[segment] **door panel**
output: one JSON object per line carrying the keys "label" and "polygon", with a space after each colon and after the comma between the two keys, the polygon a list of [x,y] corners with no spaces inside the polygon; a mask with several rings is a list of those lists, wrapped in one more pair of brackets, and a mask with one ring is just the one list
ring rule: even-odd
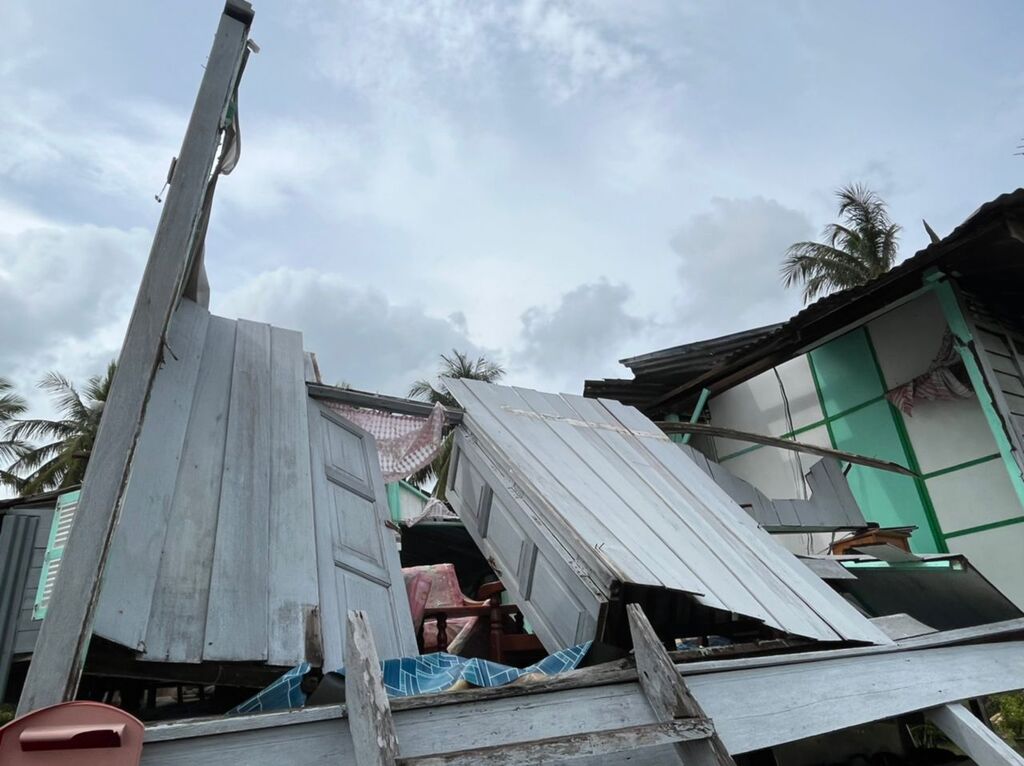
{"label": "door panel", "polygon": [[418,654],[394,533],[386,527],[389,516],[375,441],[371,435],[310,399],[309,409],[318,577],[319,581],[325,670],[335,670],[343,665],[347,612],[358,609],[367,612],[379,655],[383,659]]}

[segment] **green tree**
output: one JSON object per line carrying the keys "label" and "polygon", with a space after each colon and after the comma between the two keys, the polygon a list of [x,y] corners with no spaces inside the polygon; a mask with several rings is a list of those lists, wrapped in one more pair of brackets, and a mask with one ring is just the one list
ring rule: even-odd
{"label": "green tree", "polygon": [[888,271],[894,265],[898,250],[898,237],[901,227],[890,220],[885,202],[874,192],[859,184],[844,186],[835,193],[839,199],[838,216],[840,222],[827,225],[823,233],[823,242],[797,242],[789,247],[781,271],[785,287],[803,284],[803,297],[806,302],[835,290],[842,290],[861,285]]}
{"label": "green tree", "polygon": [[[23,443],[19,456],[7,470],[19,477],[17,487],[21,494],[28,495],[81,483],[91,454],[103,409],[108,395],[116,366],[112,361],[104,374],[90,377],[81,393],[64,375],[51,371],[39,382],[39,387],[49,394],[59,414],[59,420],[25,419],[16,421],[9,430],[10,437]],[[37,447],[36,441],[44,442]]]}
{"label": "green tree", "polygon": [[[0,459],[7,463],[13,462],[19,458],[24,447],[23,443],[12,436],[11,431],[19,418],[24,415],[27,410],[27,404],[24,398],[15,393],[13,386],[6,378],[0,378]],[[0,469],[0,486],[9,486],[17,489],[18,477],[8,471]]]}
{"label": "green tree", "polygon": [[[490,361],[482,355],[473,360],[468,354],[453,349],[451,356],[442,354],[436,381],[420,379],[410,387],[409,396],[426,400],[434,404],[439,403],[447,407],[458,407],[457,403],[450,393],[446,391],[440,379],[444,377],[469,379],[487,382],[494,382],[504,377],[505,371],[500,364]],[[452,432],[445,436],[438,454],[430,465],[410,477],[410,482],[421,488],[432,479],[437,479],[432,493],[435,498],[445,500],[445,492],[452,447]]]}

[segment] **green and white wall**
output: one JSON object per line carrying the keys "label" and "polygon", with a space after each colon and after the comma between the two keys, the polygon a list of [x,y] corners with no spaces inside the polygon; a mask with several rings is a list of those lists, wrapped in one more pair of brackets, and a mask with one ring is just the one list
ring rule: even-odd
{"label": "green and white wall", "polygon": [[[910,543],[914,552],[961,552],[1019,606],[1024,607],[1024,507],[1010,477],[1015,465],[1000,447],[995,423],[977,397],[961,401],[917,402],[912,416],[903,415],[885,399],[884,392],[923,373],[936,355],[947,326],[947,315],[936,291],[930,291],[778,367],[721,394],[709,401],[709,413],[714,424],[827,446],[900,463],[922,474],[917,479],[859,466],[852,466],[847,478],[866,518],[883,526],[917,526]],[[715,440],[720,462],[773,498],[805,497],[803,475],[817,457],[719,439]],[[791,549],[820,551],[828,539],[789,541]]]}

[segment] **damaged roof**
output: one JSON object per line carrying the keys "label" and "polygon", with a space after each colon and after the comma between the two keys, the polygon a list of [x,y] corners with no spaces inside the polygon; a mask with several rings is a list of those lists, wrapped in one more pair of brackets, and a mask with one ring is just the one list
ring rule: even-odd
{"label": "damaged roof", "polygon": [[[753,618],[784,632],[815,639],[887,643],[889,639],[839,597],[760,527],[703,471],[637,410],[613,401],[544,393],[468,380],[445,379],[446,386],[465,411],[462,429],[483,449],[505,482],[514,486],[529,515],[540,518],[542,531],[531,534],[552,536],[575,560],[574,568],[589,567],[589,579],[662,588],[691,594],[702,605]],[[523,574],[509,561],[503,580],[514,591]],[[463,519],[475,498],[461,498]],[[493,503],[488,510],[492,528],[497,512]],[[528,598],[520,604],[532,621]],[[553,620],[552,615],[538,614],[538,621]],[[504,489],[492,481],[492,492]],[[453,504],[461,501],[456,487]]]}
{"label": "damaged roof", "polygon": [[609,396],[642,408],[648,414],[657,415],[691,407],[702,387],[717,393],[793,357],[805,348],[922,288],[925,272],[934,268],[952,276],[968,290],[984,292],[995,310],[1015,315],[1024,295],[1024,189],[1018,189],[985,203],[944,239],[936,241],[869,283],[825,296],[782,323],[621,360],[634,372],[634,380],[586,380],[583,395],[590,397]]}

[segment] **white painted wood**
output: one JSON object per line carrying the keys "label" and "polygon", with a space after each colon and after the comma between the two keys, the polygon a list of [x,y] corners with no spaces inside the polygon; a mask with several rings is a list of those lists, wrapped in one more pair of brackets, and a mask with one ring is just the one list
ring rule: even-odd
{"label": "white painted wood", "polygon": [[[456,432],[454,457],[456,469],[449,476],[448,498],[481,551],[498,571],[513,603],[519,606],[544,645],[553,651],[587,640],[594,635],[603,604],[608,600],[608,590],[585,575],[586,569],[546,533],[541,532],[540,521],[529,500],[507,476],[500,475],[497,467],[461,428]],[[485,487],[490,488],[491,494],[486,525],[474,509]],[[503,530],[508,530],[511,538],[520,533],[519,551],[511,541],[506,549],[498,542]],[[521,572],[516,566],[520,560],[527,562]],[[534,552],[524,558],[523,552]]]}
{"label": "white painted wood", "polygon": [[[941,528],[947,533],[1013,518],[1024,515],[1024,511],[1012,485],[1004,461],[998,457],[986,462],[925,480]],[[996,451],[993,443],[992,452]],[[982,567],[984,562],[977,562]]]}
{"label": "white painted wood", "polygon": [[[630,603],[627,607],[629,624],[637,670],[638,681],[657,719],[663,722],[686,717],[704,719],[704,712],[699,703],[694,699],[640,606]],[[675,746],[675,761],[689,766],[736,766],[725,746],[712,727],[706,740],[684,742]]]}
{"label": "white painted wood", "polygon": [[935,629],[919,621],[905,613],[897,614],[871,618],[871,622],[881,628],[887,635],[896,640],[936,633]]}
{"label": "white painted wood", "polygon": [[[851,637],[885,643],[889,640],[769,538],[718,486],[638,412],[632,411],[630,422],[620,422],[607,408],[622,406],[569,396],[558,397],[468,381],[445,381],[466,410],[464,426],[505,470],[517,471],[523,483],[519,486],[560,544],[595,571],[615,572],[621,580],[694,592],[702,603],[762,619],[796,635],[835,640],[834,622]],[[638,562],[635,551],[645,551],[644,562]]]}
{"label": "white painted wood", "polygon": [[[767,668],[687,674],[687,666],[678,666],[691,692],[713,723],[726,748],[734,755],[974,697],[1024,688],[1024,644],[1017,642],[884,653],[872,659],[869,674],[861,657],[846,657]],[[508,689],[509,696],[461,703],[459,692],[446,695],[450,703],[404,710],[393,700],[392,711],[402,757],[429,755],[450,748],[452,732],[458,732],[460,747],[484,747],[603,729],[655,723],[654,714],[637,681],[524,695],[520,690]],[[263,725],[261,716],[157,726],[148,729],[142,763],[147,766],[204,762],[275,766],[325,763],[351,764],[351,741],[339,707],[270,714]],[[595,766],[621,763],[621,756],[585,760]],[[842,704],[836,704],[837,690],[841,690]],[[251,721],[260,726],[247,733]]]}
{"label": "white painted wood", "polygon": [[292,665],[297,661],[296,649],[304,646],[307,625],[319,601],[317,586],[316,556],[309,446],[309,436],[301,333],[271,327],[270,432],[269,587],[269,622],[268,663],[279,665]]}
{"label": "white painted wood", "polygon": [[146,636],[146,659],[174,662],[200,662],[203,654],[210,580],[219,511],[237,323],[232,320],[211,316],[185,442],[180,462],[175,493],[168,522],[171,535],[160,556],[159,567]]}
{"label": "white painted wood", "polygon": [[103,585],[95,618],[94,633],[138,651],[145,651],[145,637],[175,490],[176,482],[207,332],[209,313],[191,300],[183,299],[172,317],[168,331],[162,364],[155,377],[132,467],[131,477],[124,494],[122,515],[113,537]]}
{"label": "white painted wood", "polygon": [[1024,766],[1024,759],[984,723],[976,718],[962,703],[945,705],[925,711],[925,718],[942,730],[977,766]]}
{"label": "white painted wood", "polygon": [[[760,529],[735,523],[733,511],[725,512],[731,505],[726,494],[669,442],[651,437],[633,436],[627,439],[649,453],[667,471],[679,477],[676,485],[694,497],[705,507],[716,509],[703,515],[709,525],[726,541],[720,547],[725,551],[749,551],[748,556],[737,556],[738,564],[760,565],[759,581],[743,581],[748,587],[767,586],[761,593],[772,610],[786,615],[787,624],[782,627],[797,635],[826,639],[837,636],[874,643],[890,643],[889,639],[818,578]],[[609,400],[601,400],[601,404],[618,423],[637,433],[648,433],[650,421],[638,411]],[[801,623],[809,627],[802,633]]]}
{"label": "white painted wood", "polygon": [[238,320],[219,511],[209,597],[203,658],[207,660],[243,660],[266,659],[268,655],[268,598],[271,429],[270,424],[270,325]]}
{"label": "white painted wood", "polygon": [[336,669],[344,664],[347,611],[357,609],[365,611],[373,629],[379,654],[383,659],[414,655],[418,652],[394,534],[386,527],[390,518],[374,437],[309,398],[308,405],[311,462],[324,664],[325,669]]}
{"label": "white painted wood", "polygon": [[642,749],[680,742],[686,744],[693,740],[701,741],[707,737],[712,726],[702,719],[681,719],[668,722],[618,728],[512,744],[472,749],[438,755],[398,759],[400,766],[531,766],[561,761],[564,757],[574,762],[583,757],[599,757],[603,759]]}
{"label": "white painted wood", "polygon": [[219,142],[222,119],[235,86],[253,12],[244,4],[232,1],[220,21],[157,230],[125,338],[83,486],[73,538],[62,561],[62,575],[52,597],[17,711],[21,714],[74,697],[92,630],[93,618],[113,530],[117,525],[123,490],[129,476],[136,442],[161,354],[165,332],[189,269],[188,259]]}
{"label": "white painted wood", "polygon": [[345,697],[356,766],[395,766],[398,752],[398,742],[387,695],[383,685],[379,659],[366,613],[358,610],[347,612],[347,640],[345,652]]}

